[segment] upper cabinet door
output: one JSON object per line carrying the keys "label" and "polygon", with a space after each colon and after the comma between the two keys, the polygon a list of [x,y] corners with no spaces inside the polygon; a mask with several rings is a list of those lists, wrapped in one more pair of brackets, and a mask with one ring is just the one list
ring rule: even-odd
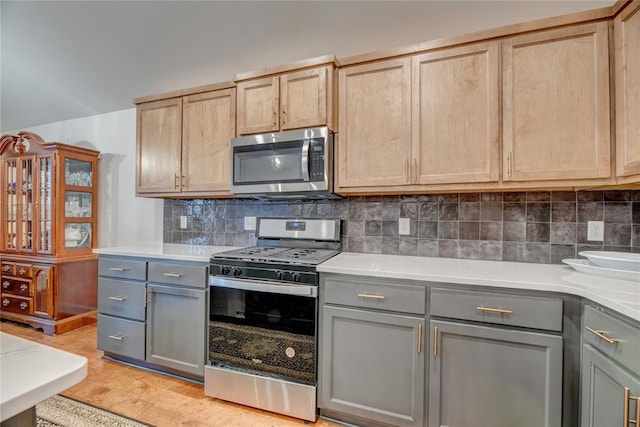
{"label": "upper cabinet door", "polygon": [[308,70],[285,74],[280,77],[281,97],[280,120],[282,130],[321,126],[327,124],[327,82],[331,67],[322,67]]}
{"label": "upper cabinet door", "polygon": [[616,103],[616,117],[617,177],[626,177],[640,174],[640,3],[636,2],[625,9],[614,19],[615,61]]}
{"label": "upper cabinet door", "polygon": [[608,22],[602,22],[525,35],[503,40],[503,180],[527,181],[606,178],[611,176],[610,153],[609,59],[608,54]]}
{"label": "upper cabinet door", "polygon": [[256,80],[244,81],[237,84],[237,109],[238,135],[273,132],[279,130],[279,78],[276,76]]}
{"label": "upper cabinet door", "polygon": [[180,191],[181,169],[182,103],[182,98],[172,98],[170,99],[139,104],[137,108],[137,193],[172,193]]}
{"label": "upper cabinet door", "polygon": [[193,192],[230,191],[230,141],[235,135],[235,88],[194,95],[183,97],[183,135],[182,158],[182,191],[187,192]]}
{"label": "upper cabinet door", "polygon": [[413,57],[413,148],[412,181],[417,184],[490,182],[499,180],[499,101],[499,42],[490,42],[424,54]]}
{"label": "upper cabinet door", "polygon": [[403,58],[341,68],[339,78],[339,118],[340,138],[337,146],[338,156],[338,187],[405,185],[410,182],[411,130],[411,57]]}

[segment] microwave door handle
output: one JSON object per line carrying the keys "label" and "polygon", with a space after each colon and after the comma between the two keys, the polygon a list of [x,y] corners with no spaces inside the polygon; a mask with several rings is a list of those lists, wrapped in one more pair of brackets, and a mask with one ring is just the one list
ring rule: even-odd
{"label": "microwave door handle", "polygon": [[301,162],[301,169],[303,177],[304,182],[310,182],[309,169],[309,155],[310,139],[306,139],[303,143],[302,149]]}

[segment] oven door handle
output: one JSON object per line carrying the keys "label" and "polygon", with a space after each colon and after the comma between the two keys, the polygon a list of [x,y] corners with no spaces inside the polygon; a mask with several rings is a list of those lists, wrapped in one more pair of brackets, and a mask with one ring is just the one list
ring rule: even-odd
{"label": "oven door handle", "polygon": [[309,285],[287,284],[263,280],[237,279],[215,276],[210,276],[209,286],[264,292],[291,295],[295,295],[314,298],[317,298],[317,286]]}

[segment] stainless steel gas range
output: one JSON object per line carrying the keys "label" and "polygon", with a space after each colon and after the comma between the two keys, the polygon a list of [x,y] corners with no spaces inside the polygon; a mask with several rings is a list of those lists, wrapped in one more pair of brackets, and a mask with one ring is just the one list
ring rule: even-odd
{"label": "stainless steel gas range", "polygon": [[316,421],[318,284],[316,265],[340,253],[340,219],[307,219],[259,218],[257,224],[257,246],[214,254],[210,266],[209,349],[209,362],[205,369],[205,395],[312,421]]}

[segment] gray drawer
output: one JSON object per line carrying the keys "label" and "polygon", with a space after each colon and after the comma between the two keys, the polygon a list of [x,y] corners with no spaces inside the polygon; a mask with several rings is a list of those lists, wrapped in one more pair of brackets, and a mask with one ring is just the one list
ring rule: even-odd
{"label": "gray drawer", "polygon": [[101,256],[98,263],[98,271],[100,276],[105,276],[136,280],[146,280],[146,271],[147,263],[143,261],[138,261],[108,258],[104,258]]}
{"label": "gray drawer", "polygon": [[324,294],[325,302],[335,304],[357,307],[361,307],[407,313],[424,314],[426,307],[426,288],[422,286],[415,286],[378,283],[351,279],[343,279],[339,277],[326,278],[324,285]]}
{"label": "gray drawer", "polygon": [[103,314],[107,314],[131,319],[145,321],[145,302],[146,284],[143,282],[137,282],[99,277],[98,286],[98,311]]}
{"label": "gray drawer", "polygon": [[150,282],[163,283],[203,288],[207,288],[208,284],[207,279],[207,266],[195,266],[154,262],[149,262],[148,269],[148,279]]}
{"label": "gray drawer", "polygon": [[[631,370],[637,375],[640,375],[640,329],[609,315],[590,306],[585,306],[584,313],[584,322],[583,336],[584,340]],[[611,339],[613,342],[606,341]]]}
{"label": "gray drawer", "polygon": [[98,314],[97,346],[101,350],[141,360],[145,360],[145,323],[143,322],[122,319],[100,314]]}
{"label": "gray drawer", "polygon": [[470,291],[453,289],[433,288],[431,292],[430,315],[442,317],[475,321],[555,331],[562,331],[562,300],[557,298],[523,296],[498,293]]}

